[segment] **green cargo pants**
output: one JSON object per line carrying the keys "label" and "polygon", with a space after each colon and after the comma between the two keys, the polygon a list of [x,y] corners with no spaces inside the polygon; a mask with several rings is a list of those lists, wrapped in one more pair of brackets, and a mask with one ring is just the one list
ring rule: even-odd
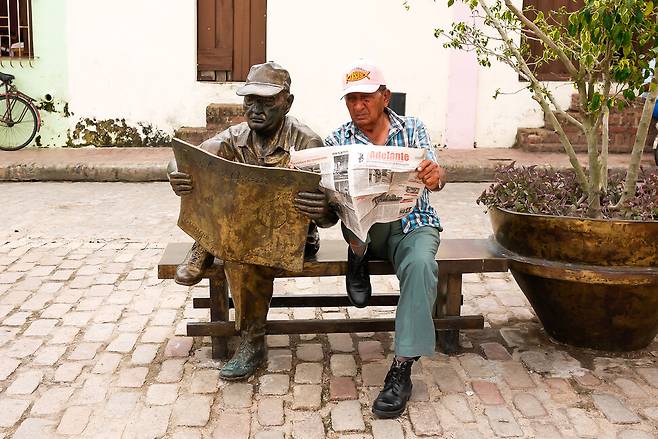
{"label": "green cargo pants", "polygon": [[[438,265],[435,258],[440,241],[440,234],[437,228],[426,226],[420,227],[407,234],[403,233],[400,220],[387,223],[376,223],[370,229],[367,240],[369,258],[389,259],[392,263],[400,283],[400,296],[396,312],[395,327],[395,353],[399,356],[409,357],[435,354],[435,332],[432,315],[437,293],[438,273]],[[342,229],[344,238],[349,242],[359,241],[353,233],[343,225]]]}

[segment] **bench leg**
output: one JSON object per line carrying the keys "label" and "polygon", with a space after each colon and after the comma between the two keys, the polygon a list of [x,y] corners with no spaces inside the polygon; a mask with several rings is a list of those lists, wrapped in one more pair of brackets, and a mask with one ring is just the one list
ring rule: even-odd
{"label": "bench leg", "polygon": [[[457,316],[461,315],[462,294],[462,273],[451,273],[449,274],[440,274],[437,289],[437,299],[434,311],[434,318],[446,316]],[[435,332],[438,346],[440,350],[447,354],[451,354],[457,352],[459,345],[459,330],[444,330]]]}
{"label": "bench leg", "polygon": [[[228,321],[229,313],[228,293],[227,282],[225,278],[210,278],[210,318],[211,322],[215,322],[220,321],[224,322]],[[227,345],[228,337],[211,336],[212,350],[212,359],[224,359],[228,357],[228,352]]]}

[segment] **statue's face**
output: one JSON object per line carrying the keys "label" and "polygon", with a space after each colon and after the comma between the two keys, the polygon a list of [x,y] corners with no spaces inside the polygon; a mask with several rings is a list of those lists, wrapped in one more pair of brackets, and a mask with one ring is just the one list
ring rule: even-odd
{"label": "statue's face", "polygon": [[291,106],[294,97],[286,91],[282,91],[276,95],[268,97],[253,95],[249,95],[245,96],[243,105],[248,125],[251,129],[262,135],[273,134],[283,121]]}

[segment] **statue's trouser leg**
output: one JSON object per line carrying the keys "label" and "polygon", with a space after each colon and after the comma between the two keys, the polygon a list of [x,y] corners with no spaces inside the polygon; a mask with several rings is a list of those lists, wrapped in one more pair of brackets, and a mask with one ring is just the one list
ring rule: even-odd
{"label": "statue's trouser leg", "polygon": [[[425,355],[433,355],[435,351],[435,331],[432,319],[432,312],[436,298],[438,278],[438,267],[435,257],[440,242],[439,231],[433,227],[420,227],[407,234],[403,233],[400,220],[387,223],[377,223],[372,226],[368,234],[368,253],[373,257],[391,260],[397,276],[400,281],[400,298],[396,309],[395,340],[396,356],[411,357]],[[343,234],[346,240],[350,239],[352,232],[343,227]]]}
{"label": "statue's trouser leg", "polygon": [[245,379],[252,375],[255,371],[264,361],[266,357],[265,328],[268,310],[273,291],[273,283],[277,270],[272,268],[253,265],[225,262],[225,271],[234,303],[236,314],[235,319],[237,328],[240,332],[240,345],[233,356],[219,372],[223,379]]}

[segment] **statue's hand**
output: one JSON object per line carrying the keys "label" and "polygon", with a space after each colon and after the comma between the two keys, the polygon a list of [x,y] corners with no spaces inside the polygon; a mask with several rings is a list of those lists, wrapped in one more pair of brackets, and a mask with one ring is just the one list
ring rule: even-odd
{"label": "statue's hand", "polygon": [[317,192],[299,192],[294,200],[294,204],[297,209],[309,218],[315,221],[318,226],[323,227],[327,227],[336,223],[337,219],[336,214],[328,201],[327,196],[318,190]]}
{"label": "statue's hand", "polygon": [[189,174],[184,173],[176,171],[169,174],[168,175],[171,186],[176,195],[180,196],[189,195],[193,188],[192,180]]}

